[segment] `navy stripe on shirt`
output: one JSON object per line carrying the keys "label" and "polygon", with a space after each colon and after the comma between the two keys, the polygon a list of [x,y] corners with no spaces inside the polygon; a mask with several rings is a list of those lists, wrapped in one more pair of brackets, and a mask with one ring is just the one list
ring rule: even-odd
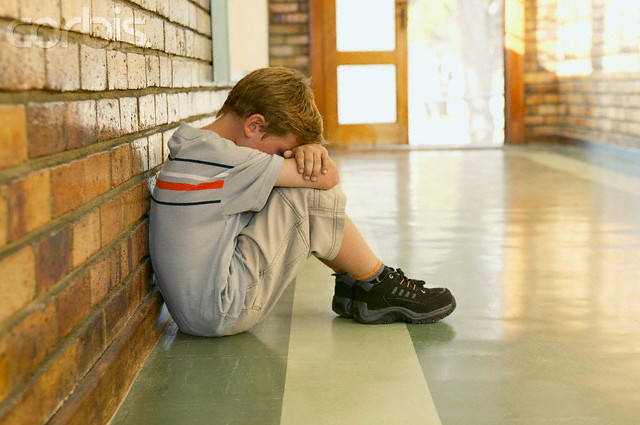
{"label": "navy stripe on shirt", "polygon": [[151,199],[158,204],[164,205],[175,206],[190,206],[197,205],[216,204],[221,202],[221,200],[197,201],[199,202],[172,202],[160,201],[156,199],[152,196]]}
{"label": "navy stripe on shirt", "polygon": [[205,161],[193,159],[181,158],[174,158],[170,156],[167,158],[171,161],[189,162],[194,163],[207,165],[225,168],[230,169],[235,167],[233,166],[212,162]]}

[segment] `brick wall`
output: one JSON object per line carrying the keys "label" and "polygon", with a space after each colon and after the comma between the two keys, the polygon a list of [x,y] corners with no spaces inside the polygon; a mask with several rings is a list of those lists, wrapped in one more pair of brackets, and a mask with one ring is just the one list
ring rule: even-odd
{"label": "brick wall", "polygon": [[269,15],[270,19],[269,32],[269,66],[285,66],[297,69],[309,76],[309,13],[308,0],[269,0]]}
{"label": "brick wall", "polygon": [[161,300],[153,287],[147,240],[148,230],[149,182],[167,155],[166,141],[181,120],[194,121],[195,125],[208,122],[226,96],[226,90],[211,83],[211,30],[209,0],[49,0],[1,0],[0,5],[0,294],[0,424],[101,423],[109,418],[158,335],[162,322],[158,322]]}
{"label": "brick wall", "polygon": [[525,67],[526,135],[529,142],[556,136],[586,141],[593,141],[640,149],[640,3],[617,0],[526,0],[526,56]]}

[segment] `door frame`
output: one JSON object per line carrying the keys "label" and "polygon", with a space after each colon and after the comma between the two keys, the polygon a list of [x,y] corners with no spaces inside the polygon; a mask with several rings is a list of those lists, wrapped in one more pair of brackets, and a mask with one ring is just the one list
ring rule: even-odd
{"label": "door frame", "polygon": [[407,53],[406,22],[407,16],[407,0],[395,0],[396,10],[396,50],[387,52],[375,52],[377,64],[392,64],[396,66],[396,122],[375,124],[339,124],[337,112],[337,66],[343,64],[355,65],[372,63],[367,59],[371,52],[337,52],[336,47],[335,14],[335,1],[309,1],[310,53],[310,73],[318,107],[325,120],[325,135],[332,144],[339,146],[408,144]]}

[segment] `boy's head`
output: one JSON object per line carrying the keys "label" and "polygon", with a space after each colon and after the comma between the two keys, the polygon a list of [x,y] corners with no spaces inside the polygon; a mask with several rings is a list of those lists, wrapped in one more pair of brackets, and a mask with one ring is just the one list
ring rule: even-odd
{"label": "boy's head", "polygon": [[244,77],[233,87],[217,116],[232,112],[245,119],[255,114],[263,115],[266,123],[263,129],[265,136],[279,136],[283,137],[289,134],[295,135],[301,144],[310,143],[324,143],[322,118],[316,106],[312,89],[309,80],[300,72],[286,67],[271,67],[256,70]]}

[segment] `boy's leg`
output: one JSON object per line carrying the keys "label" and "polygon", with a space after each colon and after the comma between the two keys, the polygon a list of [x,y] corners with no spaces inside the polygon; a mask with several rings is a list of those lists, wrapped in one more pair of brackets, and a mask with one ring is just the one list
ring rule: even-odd
{"label": "boy's leg", "polygon": [[288,285],[294,279],[300,268],[311,254],[321,258],[333,259],[338,255],[343,237],[345,196],[339,188],[327,190],[276,187],[272,192],[264,208],[254,215],[248,226],[242,231],[237,240],[237,248],[242,256],[246,271],[247,289],[244,308],[240,316],[227,334],[233,334],[248,330],[270,311]]}
{"label": "boy's leg", "polygon": [[416,323],[429,323],[442,319],[454,311],[457,302],[448,289],[442,288],[427,288],[424,281],[407,278],[400,268],[396,270],[385,266],[375,256],[350,219],[346,217],[342,244],[338,255],[332,260],[323,260],[327,265],[340,272],[336,273],[336,282],[332,308],[339,316],[352,317],[359,321],[367,323],[387,323],[401,320]]}
{"label": "boy's leg", "polygon": [[323,259],[322,261],[328,266],[335,270],[343,270],[353,276],[358,277],[366,276],[379,267],[379,259],[373,252],[349,217],[345,215],[345,222],[342,242],[338,254],[334,259],[330,260]]}

